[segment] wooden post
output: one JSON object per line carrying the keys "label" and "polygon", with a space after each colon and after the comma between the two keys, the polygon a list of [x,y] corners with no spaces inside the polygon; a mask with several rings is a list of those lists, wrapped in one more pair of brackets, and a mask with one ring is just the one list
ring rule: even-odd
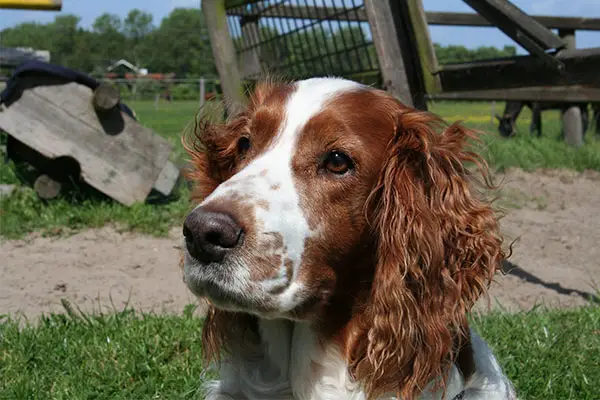
{"label": "wooden post", "polygon": [[200,102],[200,106],[201,108],[204,104],[205,100],[205,79],[202,77],[199,82],[199,90]]}
{"label": "wooden post", "polygon": [[389,0],[365,0],[365,9],[368,21],[371,29],[373,40],[378,57],[385,88],[393,95],[409,106],[414,106],[413,98],[402,53],[402,49],[398,38],[400,33],[393,15],[392,5],[393,1]]}
{"label": "wooden post", "polygon": [[[243,16],[241,21],[242,41],[243,45],[246,49],[242,51],[240,59],[240,67],[242,71],[242,75],[245,79],[258,77],[262,73],[260,58],[260,48],[257,46],[260,40],[259,31],[259,17],[257,13],[256,15],[247,15]],[[255,8],[252,4],[249,7]]]}
{"label": "wooden post", "polygon": [[[565,140],[569,145],[578,147],[583,145],[583,127],[581,109],[576,104],[571,104],[562,111],[562,124]],[[566,45],[565,49],[568,50],[576,49],[575,30],[569,29],[559,29],[559,36],[562,38]]]}
{"label": "wooden post", "polygon": [[422,2],[422,0],[408,0],[407,2],[414,33],[418,54],[420,61],[425,90],[429,94],[440,93],[442,89],[440,78],[437,74],[439,70],[439,66],[432,41],[429,32],[427,19]]}
{"label": "wooden post", "polygon": [[233,114],[237,112],[245,102],[244,92],[240,72],[237,65],[235,50],[233,42],[229,32],[228,27],[224,0],[203,0],[202,5],[205,21],[209,35],[213,54],[219,75],[228,113]]}

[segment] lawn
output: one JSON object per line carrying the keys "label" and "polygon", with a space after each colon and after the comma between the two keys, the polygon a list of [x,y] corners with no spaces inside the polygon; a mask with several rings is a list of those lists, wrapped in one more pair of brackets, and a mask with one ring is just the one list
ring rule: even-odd
{"label": "lawn", "polygon": [[[138,315],[131,310],[107,315],[83,317],[77,313],[47,316],[32,324],[19,327],[19,322],[8,319],[0,323],[0,399],[50,398],[55,399],[157,399],[202,398],[199,385],[208,373],[202,367],[200,340],[202,321],[192,316],[189,308],[179,316]],[[597,398],[600,385],[600,306],[567,310],[536,310],[515,314],[495,313],[482,318],[475,318],[473,324],[492,346],[506,372],[517,388],[521,399],[591,400]]]}
{"label": "lawn", "polygon": [[[47,316],[29,323],[0,316],[0,399],[50,398],[55,399],[203,398],[198,388],[207,373],[202,366],[200,336],[203,321],[193,316],[189,307],[180,316],[139,314],[131,310],[105,315],[84,315],[71,311],[64,314]],[[522,399],[597,399],[600,385],[600,306],[590,306],[572,310],[552,310],[540,309],[516,314],[494,313],[483,318],[474,318],[473,323],[493,347],[507,373],[515,383]],[[164,205],[138,204],[128,208],[100,196],[68,196],[46,203],[38,199],[32,190],[21,184],[20,171],[11,164],[0,164],[0,183],[16,183],[21,187],[10,196],[0,199],[0,237],[17,238],[33,231],[56,235],[112,223],[119,229],[164,236],[171,226],[180,225],[189,207],[187,187],[180,187],[176,201]],[[529,111],[525,110],[521,117],[516,138],[504,139],[497,135],[495,123],[490,122],[491,103],[440,102],[432,105],[432,110],[450,121],[463,120],[469,127],[493,133],[484,136],[483,154],[495,170],[518,166],[527,170],[539,168],[600,169],[600,142],[588,132],[587,144],[578,150],[567,147],[560,139],[559,112],[545,112],[543,121],[545,130],[543,138],[531,138],[528,133]],[[180,141],[181,133],[190,127],[197,109],[196,102],[162,103],[157,110],[152,102],[131,102],[141,122],[167,138],[174,146],[173,161],[186,159]],[[500,113],[504,104],[497,103],[495,112]]]}
{"label": "lawn", "polygon": [[[187,187],[179,188],[177,200],[165,205],[137,204],[129,209],[101,196],[66,196],[47,203],[43,202],[26,186],[12,195],[0,199],[0,215],[2,219],[0,226],[0,236],[7,238],[18,238],[32,231],[40,231],[46,234],[59,234],[88,227],[97,227],[110,223],[124,230],[131,230],[156,235],[165,235],[171,226],[179,224],[189,208]],[[484,146],[479,149],[496,171],[509,167],[520,167],[527,170],[564,167],[578,170],[591,169],[600,170],[600,142],[588,131],[586,145],[580,149],[568,148],[560,137],[559,112],[555,111],[545,112],[543,124],[545,130],[542,138],[533,138],[528,134],[529,109],[525,110],[519,120],[517,136],[510,139],[501,138],[497,133],[495,123],[491,122],[491,102],[439,102],[431,105],[431,110],[450,121],[462,120],[472,128],[491,133],[483,136]],[[153,129],[169,140],[174,145],[173,161],[183,161],[186,157],[181,142],[182,131],[190,133],[198,106],[197,102],[186,102],[160,103],[157,109],[153,102],[128,102],[136,112],[141,123]],[[13,164],[0,164],[0,183],[20,183],[19,172]],[[495,113],[502,113],[503,104],[498,102],[495,107]]]}

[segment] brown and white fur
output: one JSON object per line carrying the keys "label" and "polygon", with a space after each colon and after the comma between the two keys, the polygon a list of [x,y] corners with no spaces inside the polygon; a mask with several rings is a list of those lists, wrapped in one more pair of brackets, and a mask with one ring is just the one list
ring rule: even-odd
{"label": "brown and white fur", "polygon": [[473,183],[471,163],[487,178],[485,163],[464,148],[473,134],[459,124],[446,125],[432,114],[408,107],[384,92],[339,78],[315,78],[292,83],[263,82],[256,88],[246,109],[224,124],[203,124],[196,132],[196,142],[186,145],[196,169],[190,174],[196,185],[194,197],[199,203],[185,221],[184,281],[197,296],[207,299],[211,305],[202,336],[206,361],[218,361],[220,379],[207,385],[207,399],[353,400],[376,399],[514,399],[514,391],[486,342],[467,326],[467,313],[489,285],[504,256],[497,219],[489,203],[481,199]]}

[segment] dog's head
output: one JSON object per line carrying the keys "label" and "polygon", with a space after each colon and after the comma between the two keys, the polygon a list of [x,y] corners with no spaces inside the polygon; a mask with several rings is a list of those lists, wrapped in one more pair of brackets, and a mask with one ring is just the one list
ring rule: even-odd
{"label": "dog's head", "polygon": [[387,93],[341,79],[319,78],[288,84],[264,84],[257,87],[246,110],[224,125],[205,124],[198,129],[196,146],[188,146],[196,169],[190,176],[196,184],[194,195],[199,203],[183,224],[186,241],[184,275],[187,285],[196,295],[208,298],[221,314],[212,316],[206,329],[217,344],[206,350],[215,354],[222,343],[223,324],[242,315],[309,321],[336,332],[352,372],[372,395],[395,390],[409,398],[451,363],[455,338],[466,324],[465,314],[488,285],[503,256],[496,219],[490,205],[473,192],[471,173],[464,163],[482,166],[480,158],[464,149],[471,132],[458,125],[446,126],[433,115],[404,106]]}

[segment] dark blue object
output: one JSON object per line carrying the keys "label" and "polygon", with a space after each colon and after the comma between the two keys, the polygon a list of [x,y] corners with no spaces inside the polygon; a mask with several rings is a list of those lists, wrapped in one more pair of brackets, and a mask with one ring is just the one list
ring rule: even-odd
{"label": "dark blue object", "polygon": [[[8,102],[18,85],[18,80],[23,77],[33,75],[43,75],[59,77],[70,82],[75,82],[86,86],[94,90],[100,85],[100,82],[88,75],[78,71],[65,67],[36,60],[31,60],[20,64],[6,84],[6,88],[0,93],[0,102]],[[120,102],[118,106],[124,112],[134,119],[136,119],[132,110],[125,104]]]}

